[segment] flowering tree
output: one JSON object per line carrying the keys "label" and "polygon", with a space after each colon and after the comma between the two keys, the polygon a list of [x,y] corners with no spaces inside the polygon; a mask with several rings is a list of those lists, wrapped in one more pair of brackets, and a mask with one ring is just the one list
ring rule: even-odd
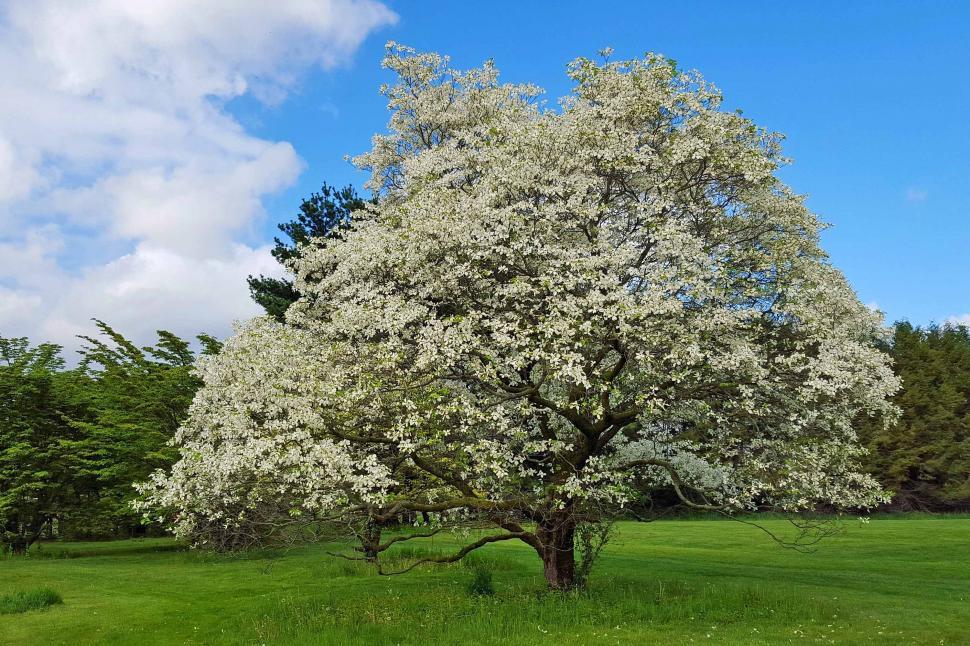
{"label": "flowering tree", "polygon": [[873,346],[882,333],[880,316],[864,307],[818,246],[819,221],[774,174],[782,162],[778,139],[739,115],[719,110],[720,94],[694,73],[683,73],[662,56],[619,62],[578,59],[568,67],[576,89],[555,109],[545,108],[534,86],[502,84],[492,64],[466,72],[450,70],[447,58],[390,44],[384,63],[399,79],[383,89],[392,113],[389,128],[356,163],[373,174],[369,186],[379,198],[354,215],[354,225],[342,239],[306,249],[293,266],[302,299],[289,309],[285,325],[257,319],[202,367],[205,384],[180,435],[184,456],[171,475],[157,475],[151,501],[176,509],[183,533],[213,519],[241,523],[265,502],[285,500],[290,514],[385,521],[403,512],[426,512],[441,520],[488,525],[495,530],[440,561],[456,560],[488,542],[517,539],[537,550],[550,588],[575,586],[574,542],[577,526],[601,519],[652,489],[669,488],[690,508],[731,512],[767,508],[796,512],[823,504],[846,508],[866,507],[884,498],[876,482],[857,470],[858,446],[850,422],[859,415],[892,416],[887,397],[898,387],[885,356]]}

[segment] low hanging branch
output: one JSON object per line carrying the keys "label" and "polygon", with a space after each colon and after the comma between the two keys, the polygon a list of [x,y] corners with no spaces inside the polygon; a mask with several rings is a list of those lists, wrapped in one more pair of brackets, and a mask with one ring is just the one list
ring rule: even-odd
{"label": "low hanging branch", "polygon": [[[382,553],[395,544],[402,542],[423,538],[430,538],[435,536],[446,528],[437,528],[429,532],[409,533],[396,536],[374,547],[374,552],[378,554]],[[337,552],[326,551],[328,555],[339,557],[348,560],[370,560],[370,557],[364,557],[350,556]],[[352,549],[359,552],[365,551],[366,547],[357,546]]]}
{"label": "low hanging branch", "polygon": [[415,539],[433,537],[442,531],[445,528],[438,528],[429,532],[404,534],[390,539],[379,546],[378,551],[383,552],[393,545],[397,543]]}
{"label": "low hanging branch", "polygon": [[488,544],[508,540],[518,539],[523,540],[526,538],[528,533],[510,533],[493,535],[487,536],[465,546],[458,551],[450,555],[433,557],[426,557],[418,560],[402,570],[391,572],[385,572],[379,564],[378,568],[378,573],[385,576],[392,576],[406,573],[423,564],[445,564],[459,561],[471,552]]}

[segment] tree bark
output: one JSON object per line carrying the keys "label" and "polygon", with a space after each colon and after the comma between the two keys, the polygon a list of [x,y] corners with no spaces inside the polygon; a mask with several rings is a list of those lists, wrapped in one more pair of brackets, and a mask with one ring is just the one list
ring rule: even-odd
{"label": "tree bark", "polygon": [[48,522],[47,518],[36,519],[36,520],[28,525],[24,523],[16,522],[8,523],[7,533],[13,535],[8,541],[8,545],[12,554],[17,555],[25,555],[29,549],[42,535],[44,529]]}
{"label": "tree bark", "polygon": [[538,524],[536,535],[541,545],[539,552],[543,562],[544,575],[550,590],[570,590],[576,585],[575,574],[574,542],[576,525],[571,513],[567,512],[555,514],[549,518],[541,520]]}
{"label": "tree bark", "polygon": [[361,547],[365,558],[368,562],[376,563],[379,555],[382,532],[382,527],[376,520],[369,518],[366,522],[362,533],[360,536]]}
{"label": "tree bark", "polygon": [[10,543],[10,550],[13,555],[22,555],[26,554],[29,546],[26,536],[22,535],[16,535]]}

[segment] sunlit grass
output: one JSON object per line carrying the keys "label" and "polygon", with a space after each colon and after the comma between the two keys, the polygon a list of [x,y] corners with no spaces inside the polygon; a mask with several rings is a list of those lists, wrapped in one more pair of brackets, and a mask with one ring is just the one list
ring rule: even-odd
{"label": "sunlit grass", "polygon": [[[847,521],[844,532],[822,543],[814,553],[803,554],[779,547],[754,527],[725,521],[673,521],[648,524],[623,523],[594,573],[589,592],[553,595],[544,591],[539,561],[528,548],[510,543],[492,545],[476,553],[468,563],[423,567],[400,577],[380,577],[365,563],[327,557],[324,545],[227,557],[179,550],[173,542],[160,540],[48,545],[41,550],[88,554],[84,557],[10,559],[0,562],[0,594],[45,586],[61,591],[66,602],[45,612],[0,616],[0,643],[7,644],[379,644],[694,643],[749,644],[801,643],[966,644],[970,612],[970,519]],[[393,557],[401,564],[428,552],[448,551],[453,541],[439,536],[425,548],[406,546]],[[483,568],[491,572],[494,595],[473,593],[473,580]],[[771,520],[771,529],[784,530],[782,522]]]}

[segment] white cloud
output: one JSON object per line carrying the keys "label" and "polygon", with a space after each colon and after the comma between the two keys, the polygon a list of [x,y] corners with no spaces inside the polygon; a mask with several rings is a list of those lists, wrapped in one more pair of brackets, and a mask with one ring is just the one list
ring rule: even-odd
{"label": "white cloud", "polygon": [[923,203],[928,197],[928,191],[917,187],[911,187],[907,189],[905,197],[906,201],[910,203]]}
{"label": "white cloud", "polygon": [[[293,183],[303,166],[291,144],[255,138],[223,108],[228,100],[248,93],[263,102],[280,102],[309,67],[331,68],[347,60],[370,32],[395,20],[394,13],[375,0],[154,0],[150,2],[45,0],[0,2],[0,76],[5,80],[0,110],[0,334],[20,334],[69,344],[93,315],[144,341],[157,326],[184,334],[227,331],[230,321],[256,312],[246,293],[245,275],[276,270],[265,248],[249,248],[238,243],[263,213],[262,197]],[[103,256],[92,265],[96,250],[127,249]]]}
{"label": "white cloud", "polygon": [[142,243],[132,252],[106,264],[86,269],[77,276],[67,279],[59,288],[45,292],[44,316],[37,334],[42,339],[68,339],[82,329],[90,328],[89,317],[96,315],[133,338],[150,339],[156,330],[163,327],[190,335],[199,331],[226,331],[233,319],[255,315],[260,310],[249,298],[244,278],[248,274],[275,274],[280,270],[265,247],[252,249],[244,245],[233,245],[228,253],[219,257],[195,258]]}
{"label": "white cloud", "polygon": [[26,196],[40,183],[40,177],[33,164],[21,158],[11,142],[0,136],[0,203]]}

